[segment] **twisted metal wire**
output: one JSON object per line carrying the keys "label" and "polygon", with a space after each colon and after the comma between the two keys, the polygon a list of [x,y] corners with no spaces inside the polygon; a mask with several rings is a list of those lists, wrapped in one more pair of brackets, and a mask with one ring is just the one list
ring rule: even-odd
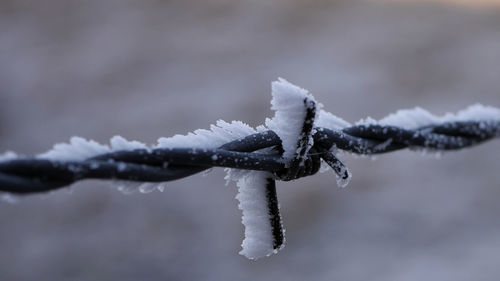
{"label": "twisted metal wire", "polygon": [[[286,164],[282,157],[283,149],[280,138],[274,131],[268,131],[251,135],[225,144],[215,149],[185,148],[159,148],[150,150],[142,149],[112,152],[92,157],[83,161],[62,161],[32,158],[21,158],[0,162],[0,191],[23,194],[51,191],[84,179],[114,179],[145,182],[165,182],[187,177],[213,167],[222,167],[271,172],[278,180],[291,180],[315,174],[319,170],[321,159],[331,166],[340,178],[344,179],[349,176],[347,170],[332,152],[333,148],[357,154],[369,155],[389,152],[406,148],[421,148],[442,151],[466,148],[500,136],[500,121],[455,121],[411,130],[393,126],[371,125],[357,125],[339,130],[334,130],[320,127],[304,126],[305,135],[312,135],[314,143],[308,153],[303,155],[301,163]],[[270,147],[271,152],[261,153],[257,151]]]}
{"label": "twisted metal wire", "polygon": [[[115,151],[91,157],[82,161],[66,161],[37,158],[17,158],[0,162],[0,191],[22,194],[27,194],[55,190],[84,179],[114,179],[143,182],[165,182],[187,177],[213,167],[221,167],[260,171],[266,173],[251,173],[254,179],[263,177],[265,181],[252,181],[252,193],[256,190],[265,191],[265,198],[256,195],[252,200],[264,200],[268,222],[267,228],[273,241],[259,241],[260,244],[267,245],[272,242],[272,249],[262,249],[246,257],[256,258],[274,253],[283,248],[285,237],[276,190],[276,180],[287,181],[313,175],[319,171],[322,160],[330,166],[336,174],[339,185],[344,186],[352,176],[343,163],[335,155],[335,151],[341,150],[357,154],[370,155],[384,153],[406,148],[421,148],[439,151],[463,149],[500,136],[500,120],[466,121],[446,122],[412,129],[376,124],[367,124],[357,125],[338,130],[314,126],[317,106],[315,99],[309,94],[304,93],[298,98],[293,96],[289,101],[297,103],[291,109],[282,109],[283,113],[276,120],[281,126],[288,122],[297,123],[297,105],[301,102],[303,113],[301,127],[288,132],[289,128],[275,127],[277,131],[267,131],[250,135],[224,144],[214,149],[190,148],[164,148]],[[250,232],[265,231],[259,214],[259,225],[243,223]],[[277,132],[288,136],[285,148]],[[240,192],[249,192],[241,184],[246,185],[244,181],[240,184]],[[294,135],[295,143],[290,143],[290,135]],[[243,212],[245,218],[245,207],[240,207]],[[288,116],[293,110],[294,116]]]}

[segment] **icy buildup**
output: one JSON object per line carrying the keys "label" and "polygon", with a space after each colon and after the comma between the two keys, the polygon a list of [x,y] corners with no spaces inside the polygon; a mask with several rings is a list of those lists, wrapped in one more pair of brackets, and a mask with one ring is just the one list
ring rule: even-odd
{"label": "icy buildup", "polygon": [[139,190],[139,186],[143,183],[121,180],[113,180],[109,185],[126,195],[129,195],[135,193]]}
{"label": "icy buildup", "polygon": [[80,161],[98,155],[111,152],[111,150],[108,146],[100,144],[92,140],[87,140],[83,138],[79,137],[72,137],[69,144],[67,143],[63,143],[55,144],[52,150],[49,151],[42,154],[37,155],[37,158],[41,159],[45,159],[65,161]]}
{"label": "icy buildup", "polygon": [[[257,131],[244,123],[240,121],[234,121],[230,123],[220,120],[215,125],[211,125],[210,130],[199,129],[194,132],[184,136],[178,135],[168,138],[160,138],[155,148],[215,148],[225,143],[256,133]],[[116,151],[142,149],[151,150],[146,144],[136,141],[129,141],[120,136],[115,136],[110,139],[110,145],[105,145],[79,137],[72,137],[69,143],[63,143],[55,144],[52,149],[44,153],[37,155],[36,158],[63,161],[82,161],[95,156]],[[125,182],[117,181],[119,190],[126,194],[138,191],[142,193],[149,193],[156,189],[163,191],[164,185],[160,183]],[[8,152],[0,156],[0,161],[5,161],[17,158],[16,153]],[[122,168],[126,168],[125,163]]]}
{"label": "icy buildup", "polygon": [[439,123],[439,118],[427,111],[419,107],[416,107],[412,109],[406,109],[400,110],[385,117],[378,122],[374,121],[373,123],[377,123],[381,125],[390,125],[400,127],[407,129],[413,129]]}
{"label": "icy buildup", "polygon": [[112,137],[110,140],[110,144],[112,151],[129,150],[141,149],[145,149],[147,150],[149,149],[147,145],[141,142],[137,141],[129,141],[122,137],[117,135],[117,136]]}
{"label": "icy buildup", "polygon": [[230,168],[225,168],[224,170],[226,173],[224,179],[226,182],[226,186],[228,186],[231,181],[237,182],[242,178],[248,175],[251,171],[249,170],[245,170]]}
{"label": "icy buildup", "polygon": [[112,186],[117,188],[121,192],[126,195],[133,194],[137,192],[148,194],[156,190],[162,192],[166,189],[166,182],[139,182],[120,180],[115,180],[112,182]]}
{"label": "icy buildup", "polygon": [[12,204],[18,203],[21,200],[21,196],[17,196],[13,194],[10,193],[6,193],[0,192],[0,201],[1,201]]}
{"label": "icy buildup", "polygon": [[317,127],[321,127],[330,129],[335,130],[340,130],[347,127],[351,126],[352,125],[348,122],[330,113],[320,109],[318,118],[315,124]]}
{"label": "icy buildup", "polygon": [[[500,109],[495,107],[490,106],[486,106],[479,104],[475,104],[470,106],[465,109],[458,112],[455,116],[456,120],[460,120],[463,121],[468,120],[481,121],[485,120],[500,121]],[[451,121],[450,119],[445,121]]]}
{"label": "icy buildup", "polygon": [[[140,149],[149,149],[146,144],[136,141],[129,141],[120,136],[115,136],[110,139],[110,146],[100,144],[92,140],[87,140],[80,137],[72,137],[69,143],[61,143],[54,145],[53,149],[36,156],[39,159],[46,159],[64,161],[82,161],[95,156],[116,151]],[[125,183],[120,181],[121,183],[117,184],[119,190],[126,194],[138,191],[145,193],[150,192],[156,189],[160,190],[165,188],[158,183],[148,183],[145,185],[144,183],[130,182]],[[98,168],[99,164],[94,162],[94,168]],[[127,164],[122,163],[123,168],[125,168]],[[91,168],[93,167],[91,163]]]}
{"label": "icy buildup", "polygon": [[476,104],[470,106],[465,109],[460,111],[456,114],[452,113],[447,113],[442,116],[437,116],[419,107],[408,109],[399,110],[395,113],[391,114],[380,120],[378,122],[370,118],[368,118],[357,123],[358,124],[374,124],[398,126],[407,129],[414,129],[431,125],[440,124],[440,123],[458,121],[500,121],[500,109],[489,106],[484,106],[480,104]]}
{"label": "icy buildup", "polygon": [[[266,119],[265,123],[267,127],[275,132],[281,139],[284,151],[283,158],[289,162],[296,155],[297,149],[297,144],[302,132],[304,122],[306,116],[307,106],[313,106],[316,104],[314,97],[306,90],[292,84],[282,78],[277,79],[279,80],[272,83],[272,92],[271,109],[276,111],[273,119]],[[312,137],[308,145],[312,147]]]}
{"label": "icy buildup", "polygon": [[142,183],[138,188],[141,193],[150,193],[158,189],[161,190],[159,187],[160,186],[156,183],[152,183],[146,182],[147,183]]}
{"label": "icy buildup", "polygon": [[254,129],[241,121],[233,121],[230,123],[220,120],[216,124],[210,126],[210,130],[200,129],[186,135],[177,135],[167,138],[160,138],[156,147],[159,148],[168,148],[172,147],[179,148],[216,148],[226,143],[258,132]]}
{"label": "icy buildup", "polygon": [[0,155],[0,162],[5,161],[13,160],[14,159],[18,158],[18,156],[15,152],[9,151],[6,152],[1,154]]}
{"label": "icy buildup", "polygon": [[146,144],[136,141],[129,141],[120,136],[115,136],[110,139],[110,146],[100,144],[92,140],[87,140],[80,137],[72,137],[69,143],[63,143],[55,144],[52,149],[44,153],[37,155],[37,158],[64,161],[80,161],[102,154],[109,153],[115,151],[141,149],[148,149]]}
{"label": "icy buildup", "polygon": [[[18,201],[19,197],[9,193],[0,192],[0,201],[11,203],[15,203]],[[15,152],[9,151],[6,152],[1,154],[0,155],[0,162],[12,160],[18,158],[18,156]]]}
{"label": "icy buildup", "polygon": [[349,183],[352,177],[352,175],[346,166],[342,165],[336,164],[335,169],[339,171],[339,172],[335,174],[336,178],[337,186],[341,188],[346,188]]}
{"label": "icy buildup", "polygon": [[239,209],[241,209],[243,214],[242,218],[242,222],[245,227],[245,237],[242,243],[242,248],[240,254],[250,259],[256,259],[267,256],[277,252],[273,247],[274,243],[267,200],[266,187],[268,177],[274,177],[269,172],[252,171],[247,173],[237,181],[238,191],[236,198],[239,202]]}
{"label": "icy buildup", "polygon": [[[275,110],[275,116],[271,119],[266,120],[267,127],[277,133],[281,140],[284,150],[284,158],[289,164],[297,154],[301,148],[297,146],[302,137],[304,122],[308,122],[306,118],[307,111],[316,106],[316,114],[314,119],[309,122],[313,122],[313,127],[321,127],[338,130],[351,126],[348,122],[328,112],[321,110],[322,105],[316,102],[313,96],[306,90],[296,86],[281,78],[277,81],[272,83],[272,94],[271,109]],[[347,177],[338,177],[337,183],[341,187],[346,187],[352,175],[346,170],[342,172],[350,176]],[[312,135],[307,143],[306,152],[306,156],[313,143]]]}
{"label": "icy buildup", "polygon": [[[17,196],[15,196],[12,194],[8,193],[0,192],[0,201],[11,203],[16,203],[18,200]],[[16,153],[11,151],[7,151],[7,152],[0,154],[0,162],[12,160],[18,158],[17,154]]]}
{"label": "icy buildup", "polygon": [[[218,120],[215,125],[211,125],[209,130],[203,129],[199,129],[189,133],[186,135],[177,135],[167,138],[164,137],[159,139],[156,148],[204,148],[209,149],[216,148],[224,144],[247,136],[253,134],[267,130],[262,125],[256,130],[241,121],[233,121],[230,123],[222,120]],[[226,185],[231,180],[237,181],[249,172],[246,170],[230,169],[226,167]]]}

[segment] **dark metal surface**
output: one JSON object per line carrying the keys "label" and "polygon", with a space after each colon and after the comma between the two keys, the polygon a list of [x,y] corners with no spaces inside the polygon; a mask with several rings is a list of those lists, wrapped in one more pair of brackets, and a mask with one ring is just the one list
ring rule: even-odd
{"label": "dark metal surface", "polygon": [[[30,158],[21,158],[0,162],[0,190],[20,194],[43,192],[61,188],[83,179],[116,179],[146,182],[159,182],[175,180],[195,174],[212,167],[223,167],[271,172],[280,180],[290,180],[315,174],[319,168],[320,158],[336,165],[335,171],[339,174],[339,161],[333,161],[331,149],[334,148],[358,154],[378,154],[406,148],[419,148],[435,150],[454,150],[472,146],[500,136],[500,121],[461,121],[447,123],[410,130],[392,126],[370,125],[358,125],[338,130],[333,130],[326,128],[314,128],[314,145],[301,163],[287,167],[281,156],[283,150],[278,136],[272,131],[258,133],[223,145],[217,149],[189,149],[179,148],[121,151],[101,155],[82,161],[61,161]],[[271,153],[253,152],[264,148],[274,148]],[[289,169],[294,169],[292,174]]]}

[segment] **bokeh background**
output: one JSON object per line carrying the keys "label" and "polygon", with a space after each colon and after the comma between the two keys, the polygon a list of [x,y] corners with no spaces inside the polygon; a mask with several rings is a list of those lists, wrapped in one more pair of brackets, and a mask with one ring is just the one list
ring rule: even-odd
{"label": "bokeh background", "polygon": [[[1,0],[0,5],[0,152],[11,150],[27,156],[43,152],[75,135],[105,143],[115,134],[153,144],[157,138],[207,127],[218,119],[242,120],[255,127],[273,114],[269,108],[270,82],[280,76],[311,91],[327,110],[351,122],[367,116],[381,118],[397,109],[421,106],[439,115],[478,102],[500,107],[500,1],[431,1],[370,1],[366,0],[260,1],[212,0],[208,1],[110,0]],[[169,183],[164,193],[124,195],[104,181],[86,181],[73,185],[70,190],[26,198],[15,204],[0,202],[0,280],[424,280],[497,280],[500,275],[500,141],[494,141],[463,151],[445,154],[440,158],[404,150],[373,159],[341,156],[354,175],[347,189],[338,189],[332,172],[277,185],[287,234],[287,247],[277,255],[252,262],[237,254],[244,234],[233,183],[226,187],[222,169]]]}

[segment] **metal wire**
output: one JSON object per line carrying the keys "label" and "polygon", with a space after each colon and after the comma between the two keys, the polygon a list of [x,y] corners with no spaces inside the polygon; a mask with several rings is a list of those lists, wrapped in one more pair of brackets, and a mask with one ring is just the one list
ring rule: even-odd
{"label": "metal wire", "polygon": [[[349,171],[335,155],[336,150],[368,155],[384,153],[406,148],[418,148],[438,151],[463,149],[500,136],[500,120],[464,121],[448,122],[412,129],[376,124],[357,125],[338,130],[314,126],[317,113],[317,105],[315,99],[308,93],[299,98],[293,97],[288,101],[297,102],[291,109],[285,108],[279,118],[279,125],[289,122],[297,123],[296,113],[304,112],[300,127],[288,132],[288,126],[276,126],[277,133],[271,130],[254,134],[226,143],[215,149],[189,148],[164,148],[125,150],[102,154],[80,161],[66,161],[38,158],[17,158],[0,162],[0,191],[22,194],[45,192],[58,189],[84,179],[113,179],[144,182],[165,182],[187,177],[213,167],[222,167],[266,172],[264,173],[251,173],[242,177],[264,177],[265,181],[253,180],[252,192],[256,190],[265,191],[265,198],[257,196],[250,200],[265,200],[265,211],[268,215],[268,227],[272,241],[259,241],[263,245],[272,242],[272,249],[263,249],[246,257],[255,258],[275,253],[284,247],[285,238],[276,189],[276,180],[288,181],[313,175],[319,171],[322,160],[331,167],[337,176],[337,184],[345,187],[351,176]],[[250,232],[256,232],[254,223],[248,225],[244,223]],[[240,192],[244,192],[246,183],[238,181]],[[284,146],[278,133],[290,136],[284,137],[287,148]],[[262,232],[264,226],[259,224],[257,232]],[[293,116],[287,116],[288,112],[294,112]],[[289,142],[295,137],[295,142]],[[245,211],[243,206],[244,222]],[[299,101],[303,107],[298,106]]]}
{"label": "metal wire", "polygon": [[[108,153],[97,156],[81,161],[62,161],[33,158],[21,158],[0,162],[0,191],[23,194],[42,192],[58,189],[84,179],[115,179],[145,182],[165,182],[187,177],[213,167],[222,167],[272,172],[278,180],[291,180],[315,174],[319,170],[321,159],[328,163],[343,180],[349,176],[347,170],[332,152],[333,148],[357,154],[370,155],[384,153],[406,148],[419,148],[440,151],[466,148],[500,136],[500,121],[456,121],[410,130],[392,126],[372,125],[357,125],[339,130],[317,127],[306,128],[308,122],[304,122],[304,135],[312,135],[314,144],[307,154],[303,154],[300,163],[286,165],[282,157],[283,150],[280,139],[274,131],[268,131],[251,135],[225,144],[216,149],[182,148],[162,148],[149,150],[141,149]],[[272,152],[261,153],[256,151],[269,147]]]}

